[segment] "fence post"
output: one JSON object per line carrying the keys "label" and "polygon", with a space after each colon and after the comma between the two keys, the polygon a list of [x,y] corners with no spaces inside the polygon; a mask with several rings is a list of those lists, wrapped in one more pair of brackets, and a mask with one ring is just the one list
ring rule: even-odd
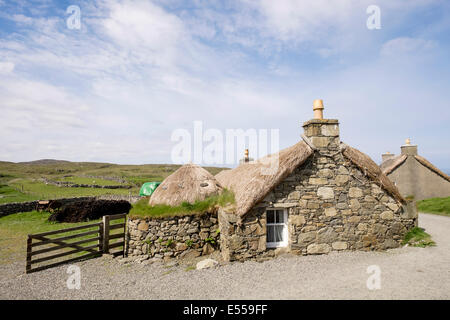
{"label": "fence post", "polygon": [[27,248],[26,265],[26,273],[29,273],[31,269],[31,253],[32,247],[31,249],[32,239],[30,235],[28,235],[27,242]]}
{"label": "fence post", "polygon": [[102,254],[104,253],[103,249],[104,243],[104,221],[102,221],[102,222],[99,226],[99,238],[98,243],[99,251],[103,253]]}
{"label": "fence post", "polygon": [[103,253],[108,254],[109,252],[109,233],[110,221],[110,217],[109,215],[105,215],[104,217],[103,215]]}

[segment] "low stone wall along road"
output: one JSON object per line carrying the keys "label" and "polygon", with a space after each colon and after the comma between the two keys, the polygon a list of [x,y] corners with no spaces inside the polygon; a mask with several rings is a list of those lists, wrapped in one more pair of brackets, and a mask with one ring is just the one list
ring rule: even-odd
{"label": "low stone wall along road", "polygon": [[[0,262],[0,299],[450,299],[450,217],[420,214],[419,225],[427,230],[437,243],[437,247],[419,248],[411,247],[392,249],[385,252],[333,252],[327,255],[313,256],[284,255],[272,260],[263,262],[235,262],[212,269],[195,270],[187,265],[180,265],[142,262],[123,263],[116,259],[105,257],[77,263],[81,274],[81,289],[68,289],[67,282],[69,277],[67,265],[27,275],[24,271],[24,260],[6,264]],[[372,275],[367,273],[367,267],[377,265],[380,271],[380,289],[371,290],[367,289],[367,279]]]}

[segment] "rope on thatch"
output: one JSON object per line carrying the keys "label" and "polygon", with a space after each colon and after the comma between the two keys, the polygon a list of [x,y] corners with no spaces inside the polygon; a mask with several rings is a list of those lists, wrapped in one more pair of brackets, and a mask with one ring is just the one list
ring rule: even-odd
{"label": "rope on thatch", "polygon": [[417,155],[414,155],[415,159],[421,164],[431,170],[445,179],[450,182],[450,176],[449,176],[440,170],[431,163],[428,160],[421,156]]}
{"label": "rope on thatch", "polygon": [[210,196],[219,194],[223,189],[214,176],[203,168],[195,164],[186,164],[167,177],[154,191],[150,198],[149,204],[151,205],[164,204],[172,206],[176,206],[181,204],[184,202],[193,203],[198,200],[203,200]]}
{"label": "rope on thatch", "polygon": [[382,171],[385,175],[389,175],[391,173],[407,160],[407,155],[399,155],[399,156],[386,160],[380,165],[380,167]]}
{"label": "rope on thatch", "polygon": [[300,165],[304,163],[313,152],[313,150],[305,141],[300,141],[294,145],[279,152],[265,157],[257,161],[242,164],[234,169],[221,171],[216,177],[220,184],[234,192],[236,204],[236,214],[241,217],[245,215],[256,204],[265,198],[267,194],[289,175]]}
{"label": "rope on thatch", "polygon": [[342,154],[361,170],[364,174],[385,190],[391,195],[398,201],[405,204],[405,199],[401,195],[398,189],[389,178],[385,175],[374,161],[370,157],[358,150],[349,146],[344,143],[341,143],[340,147]]}

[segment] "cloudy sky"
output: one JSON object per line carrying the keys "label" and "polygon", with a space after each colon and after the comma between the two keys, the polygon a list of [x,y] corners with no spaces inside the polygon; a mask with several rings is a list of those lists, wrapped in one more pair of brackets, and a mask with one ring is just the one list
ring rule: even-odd
{"label": "cloudy sky", "polygon": [[[450,2],[434,0],[345,0],[327,1],[265,0],[193,1],[177,0],[99,1],[0,0],[0,161],[25,161],[45,158],[122,163],[171,163],[171,151],[175,144],[170,135],[177,129],[193,130],[193,121],[200,120],[205,128],[279,129],[280,148],[288,147],[298,141],[302,132],[301,124],[312,117],[312,101],[320,97],[325,103],[325,118],[339,118],[342,140],[368,154],[378,163],[382,152],[398,153],[406,137],[419,146],[420,153],[441,168],[450,170]],[[367,29],[368,9],[369,5],[378,5],[381,13],[381,29]],[[71,4],[81,9],[81,29],[69,28],[67,21],[73,14],[66,11]]]}

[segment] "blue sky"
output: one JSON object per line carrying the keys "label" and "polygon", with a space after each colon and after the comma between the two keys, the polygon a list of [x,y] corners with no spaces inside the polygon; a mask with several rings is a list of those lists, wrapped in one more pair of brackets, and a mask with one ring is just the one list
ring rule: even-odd
{"label": "blue sky", "polygon": [[[450,119],[449,102],[450,64],[449,60],[450,2],[437,0],[331,1],[260,0],[222,1],[141,0],[137,1],[12,1],[0,0],[0,123],[1,161],[25,161],[43,158],[122,163],[171,163],[171,133],[178,128],[193,130],[193,121],[202,120],[204,128],[280,129],[280,149],[299,141],[303,122],[312,118],[312,100],[319,98],[325,101],[325,117],[340,119],[341,140],[368,154],[378,163],[383,152],[398,153],[406,137],[419,146],[419,152],[439,167],[450,171]],[[366,26],[368,5],[378,5],[381,13],[381,29],[369,30]],[[77,4],[81,10],[81,29],[68,29],[66,7]]]}

